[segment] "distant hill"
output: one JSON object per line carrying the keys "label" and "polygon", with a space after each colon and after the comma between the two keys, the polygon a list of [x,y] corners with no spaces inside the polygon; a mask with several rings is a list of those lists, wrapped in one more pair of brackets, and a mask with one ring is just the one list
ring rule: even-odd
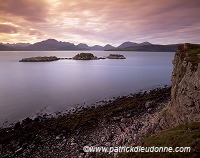
{"label": "distant hill", "polygon": [[128,41],[129,42],[125,42],[118,46],[117,48],[123,48],[137,46],[139,44],[135,43]]}
{"label": "distant hill", "polygon": [[83,50],[90,50],[90,48],[87,44],[81,43],[80,43],[76,46],[79,48]]}
{"label": "distant hill", "polygon": [[139,46],[152,45],[154,44],[148,42],[144,42],[137,45],[139,45]]}
{"label": "distant hill", "polygon": [[65,42],[60,42],[54,39],[49,39],[44,41],[38,42],[36,43],[27,47],[26,46],[26,50],[37,50],[41,51],[46,50],[80,50],[80,48],[76,47],[73,43]]}
{"label": "distant hill", "polygon": [[139,46],[152,45],[152,44],[148,42],[138,43],[127,41],[129,42],[125,42],[118,46],[117,48],[123,48],[132,47]]}
{"label": "distant hill", "polygon": [[103,46],[97,45],[90,47],[90,50],[104,50]]}
{"label": "distant hill", "polygon": [[15,43],[11,44],[7,43],[8,44],[3,44],[3,45],[11,47],[26,47],[32,44],[28,43]]}
{"label": "distant hill", "polygon": [[104,49],[105,50],[112,49],[116,48],[115,47],[109,44],[108,44],[103,47]]}
{"label": "distant hill", "polygon": [[1,43],[0,48],[0,52],[1,50],[4,51],[9,50],[15,51],[13,50],[20,51],[45,51],[62,50],[101,50],[114,49],[115,47],[109,44],[108,44],[104,46],[96,45],[91,47],[84,43],[80,43],[77,45],[72,44],[74,43],[64,42],[58,41],[54,39],[49,39],[47,40],[46,40],[32,44],[28,43],[20,43],[8,44],[10,43],[5,44]]}
{"label": "distant hill", "polygon": [[153,44],[149,45],[137,46],[122,48],[118,48],[107,50],[110,51],[148,51],[153,52],[151,51],[156,52],[175,52],[177,48],[177,45],[156,45]]}
{"label": "distant hill", "polygon": [[113,45],[108,44],[104,46],[99,45],[89,46],[88,45],[84,43],[79,43],[78,45],[72,44],[74,43],[64,42],[58,41],[54,39],[48,39],[43,41],[32,44],[28,43],[17,43],[11,44],[7,43],[7,44],[0,43],[0,51],[52,51],[61,50],[65,51],[70,50],[98,50],[105,51],[103,50],[116,51],[168,51],[176,51],[176,49],[177,45],[158,45],[152,44],[148,42],[138,43],[128,41],[121,44],[117,47],[111,46]]}
{"label": "distant hill", "polygon": [[114,49],[115,47],[109,44],[108,44],[104,46],[97,45],[90,47],[90,50],[103,50]]}
{"label": "distant hill", "polygon": [[0,51],[12,51],[17,50],[17,49],[7,46],[6,46],[2,44],[0,44]]}

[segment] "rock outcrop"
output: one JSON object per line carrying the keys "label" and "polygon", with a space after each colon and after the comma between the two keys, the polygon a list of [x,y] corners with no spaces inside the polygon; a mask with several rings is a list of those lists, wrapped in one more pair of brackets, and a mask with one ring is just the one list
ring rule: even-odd
{"label": "rock outcrop", "polygon": [[111,59],[126,59],[123,55],[117,54],[111,54],[106,58]]}
{"label": "rock outcrop", "polygon": [[163,130],[164,129],[177,126],[178,125],[193,122],[199,122],[200,120],[200,45],[198,44],[191,44],[187,43],[183,45],[179,45],[173,61],[174,67],[174,69],[172,75],[171,103],[170,102],[168,107],[163,111],[160,121],[160,126]]}
{"label": "rock outcrop", "polygon": [[78,54],[72,58],[75,60],[92,60],[99,59],[91,53],[79,53],[81,54]]}
{"label": "rock outcrop", "polygon": [[60,59],[55,56],[51,56],[49,57],[37,57],[25,58],[19,61],[20,62],[40,62],[53,61],[59,60]]}

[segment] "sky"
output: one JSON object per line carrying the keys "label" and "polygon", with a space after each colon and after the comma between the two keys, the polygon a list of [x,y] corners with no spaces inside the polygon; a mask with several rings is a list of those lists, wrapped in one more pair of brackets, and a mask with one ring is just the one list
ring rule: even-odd
{"label": "sky", "polygon": [[97,44],[104,45],[108,43],[116,46],[126,41],[130,41],[139,43],[147,41],[156,44],[168,44],[183,43],[187,42],[192,43],[200,43],[200,0],[129,0],[0,0],[0,42],[7,43],[16,43],[20,42],[27,43],[33,43],[52,38],[61,41],[71,42],[75,44],[82,43],[86,43],[89,45],[93,45]]}

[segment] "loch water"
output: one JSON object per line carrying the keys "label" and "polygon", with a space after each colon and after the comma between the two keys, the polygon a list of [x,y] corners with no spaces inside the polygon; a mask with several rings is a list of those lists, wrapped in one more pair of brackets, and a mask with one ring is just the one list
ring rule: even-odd
{"label": "loch water", "polygon": [[59,111],[67,110],[73,108],[78,104],[80,105],[93,103],[97,101],[122,95],[126,95],[143,90],[149,90],[158,86],[171,85],[172,61],[174,56],[174,52],[151,52],[121,51],[112,52],[106,51],[84,51],[85,52],[89,52],[99,57],[104,57],[110,54],[122,54],[128,59],[115,59],[93,60],[61,60],[50,62],[19,62],[20,59],[29,57],[44,56],[56,56],[61,58],[68,57],[72,57],[81,51],[0,51],[0,127],[7,121],[7,124],[12,123],[25,118],[34,116],[38,113],[52,113]]}

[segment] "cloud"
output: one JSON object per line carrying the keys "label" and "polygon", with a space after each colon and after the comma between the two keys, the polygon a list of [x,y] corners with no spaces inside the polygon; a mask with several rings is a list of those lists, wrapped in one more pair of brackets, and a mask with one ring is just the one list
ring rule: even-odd
{"label": "cloud", "polygon": [[36,30],[29,30],[28,33],[30,35],[42,36],[42,33]]}
{"label": "cloud", "polygon": [[11,25],[4,24],[0,24],[0,33],[2,33],[13,34],[18,32],[18,28]]}
{"label": "cloud", "polygon": [[[19,36],[11,37],[18,41],[22,39],[22,35],[27,37],[27,42],[31,41],[35,42],[42,39],[53,38],[64,41],[79,43],[97,44],[101,43],[103,44],[110,43],[116,45],[120,44],[122,42],[127,41],[142,42],[147,40],[154,43],[167,44],[165,43],[191,42],[196,42],[200,43],[200,39],[196,36],[200,33],[200,21],[199,17],[200,13],[200,0],[170,0],[166,1],[154,0],[149,1],[147,0],[103,0],[99,1],[89,0],[17,0],[0,0],[0,23],[11,23],[21,29],[18,30]],[[5,35],[2,39],[6,39]]]}
{"label": "cloud", "polygon": [[5,15],[6,16],[16,16],[21,17],[28,21],[35,22],[44,22],[46,17],[47,17],[48,9],[48,4],[46,1],[42,0],[14,0],[16,1],[10,0],[0,0],[0,13]]}

